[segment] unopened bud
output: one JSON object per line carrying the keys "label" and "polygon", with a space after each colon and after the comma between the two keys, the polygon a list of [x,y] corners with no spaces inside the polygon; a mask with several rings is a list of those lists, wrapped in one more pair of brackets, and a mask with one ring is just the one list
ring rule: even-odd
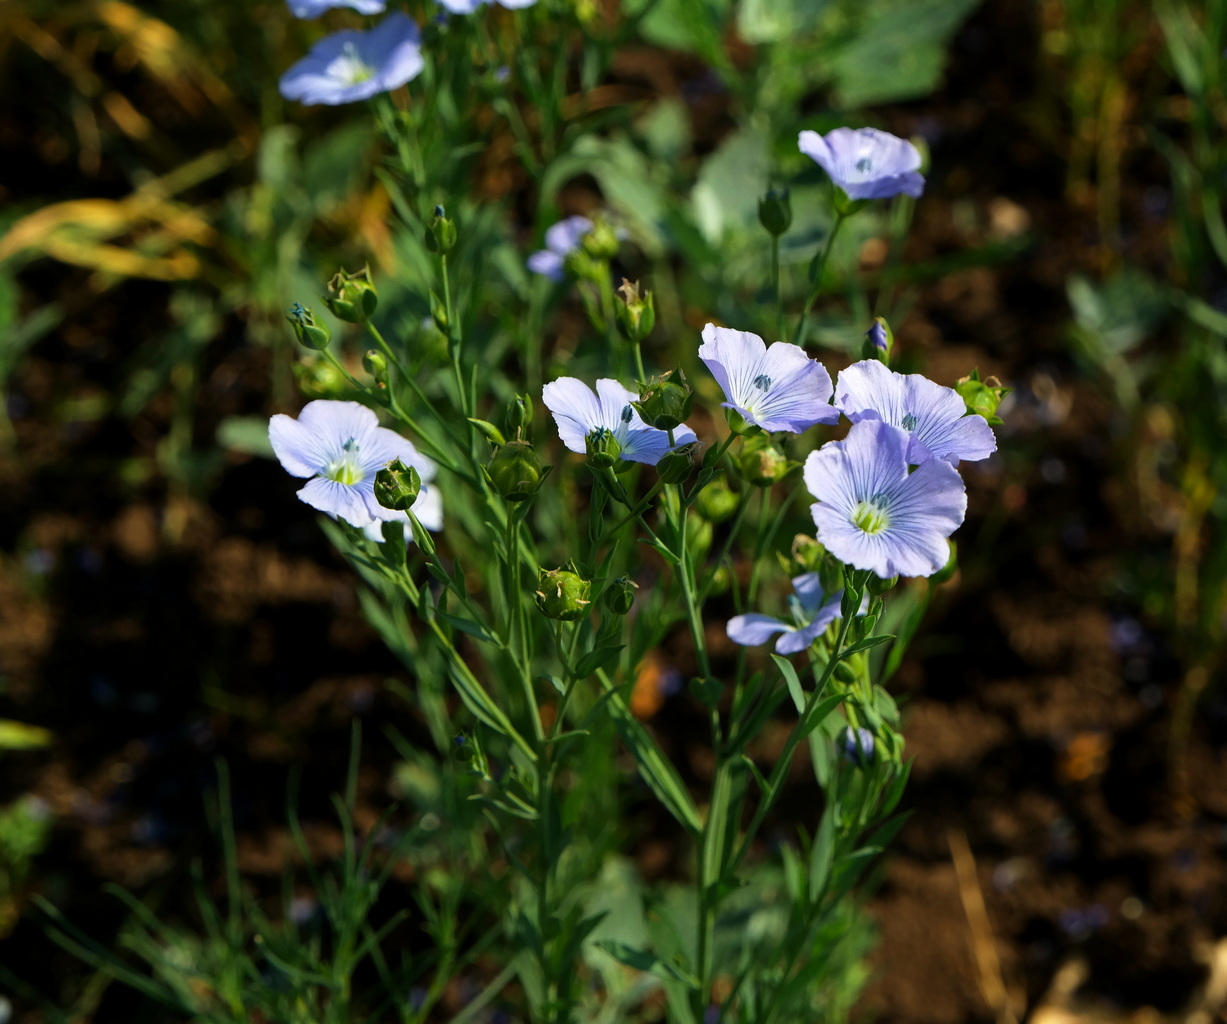
{"label": "unopened bud", "polygon": [[861,727],[854,730],[851,726],[845,726],[841,732],[838,741],[841,756],[851,764],[862,767],[872,762],[875,749],[875,737],[867,728]]}
{"label": "unopened bud", "polygon": [[982,381],[977,368],[969,375],[959,380],[955,389],[963,399],[969,412],[983,416],[990,424],[999,425],[1003,422],[997,415],[998,408],[1001,402],[1013,389],[1002,385],[997,378],[992,376]]}
{"label": "unopened bud", "polygon": [[507,434],[518,438],[528,431],[532,424],[534,409],[532,398],[526,394],[517,394],[508,405],[505,420]]}
{"label": "unopened bud", "polygon": [[862,358],[869,359],[877,359],[884,363],[888,363],[894,344],[893,333],[886,320],[881,317],[876,317],[866,333],[864,342],[862,346]]}
{"label": "unopened bud", "polygon": [[796,565],[806,572],[817,572],[826,555],[826,548],[813,537],[803,534],[799,534],[794,537],[791,548],[791,556]]}
{"label": "unopened bud", "polygon": [[442,299],[432,290],[430,294],[430,312],[435,326],[444,337],[450,340],[451,336],[450,323],[446,305]]}
{"label": "unopened bud", "polygon": [[680,369],[676,369],[665,375],[653,378],[646,383],[641,383],[639,401],[631,403],[647,424],[660,430],[673,430],[686,420],[692,412],[693,392]]}
{"label": "unopened bud", "polygon": [[444,207],[440,205],[436,205],[433,216],[428,223],[425,235],[425,243],[428,250],[437,253],[445,254],[455,247],[457,239],[457,234],[454,222],[451,218],[446,217]]}
{"label": "unopened bud", "polygon": [[725,408],[725,416],[731,432],[740,436],[747,437],[760,432],[760,428],[756,425],[748,422],[735,408]]}
{"label": "unopened bud", "polygon": [[718,523],[727,520],[736,512],[741,500],[739,493],[733,490],[722,475],[714,478],[699,492],[695,504],[696,509],[706,518],[713,522]]}
{"label": "unopened bud", "polygon": [[830,596],[840,592],[844,587],[844,579],[843,564],[827,551],[819,563],[817,569],[820,584],[824,592]]}
{"label": "unopened bud", "polygon": [[662,457],[656,464],[656,468],[662,482],[666,484],[680,484],[689,478],[695,467],[695,455],[704,447],[702,443],[696,441],[675,448]]}
{"label": "unopened bud", "polygon": [[623,576],[611,582],[602,595],[602,602],[605,608],[613,614],[621,616],[628,614],[634,604],[634,592],[639,586],[627,576]]}
{"label": "unopened bud", "polygon": [[611,467],[618,461],[621,451],[621,446],[614,433],[607,428],[597,427],[585,437],[588,462],[595,468],[602,469]]}
{"label": "unopened bud", "polygon": [[416,501],[421,489],[421,480],[418,471],[412,466],[406,466],[399,458],[391,462],[376,474],[374,489],[375,498],[382,507],[397,511],[407,511]]}
{"label": "unopened bud", "polygon": [[792,217],[789,190],[784,188],[781,189],[770,189],[758,202],[758,213],[760,222],[766,231],[774,237],[779,237],[787,231],[791,223]]}
{"label": "unopened bud", "polygon": [[618,325],[623,335],[633,344],[641,343],[652,331],[655,321],[653,295],[650,290],[640,295],[638,282],[632,283],[624,278],[617,291],[621,301],[617,303],[615,312]]}
{"label": "unopened bud", "polygon": [[350,274],[343,270],[339,270],[328,283],[324,300],[331,312],[341,320],[351,323],[362,323],[369,319],[377,307],[378,297],[370,275],[369,265],[360,271]]}
{"label": "unopened bud", "polygon": [[544,475],[540,459],[530,443],[522,440],[512,440],[498,447],[487,467],[487,474],[496,491],[509,502],[525,501],[535,493]]}
{"label": "unopened bud", "polygon": [[364,369],[381,387],[387,384],[388,365],[385,357],[378,349],[370,349],[364,355],[362,361]]}
{"label": "unopened bud", "polygon": [[591,281],[599,283],[606,279],[608,272],[608,267],[601,261],[595,260],[582,248],[578,248],[568,253],[564,258],[564,270],[571,278]]}
{"label": "unopened bud", "polygon": [[606,263],[617,256],[620,249],[618,235],[614,228],[605,221],[598,217],[593,220],[593,226],[583,237],[581,241],[581,249],[593,260]]}
{"label": "unopened bud", "polygon": [[351,388],[342,371],[330,362],[322,359],[305,359],[295,364],[294,371],[301,392],[309,399],[323,399],[336,398],[351,392]]}
{"label": "unopened bud", "polygon": [[876,597],[886,593],[896,585],[899,578],[897,575],[884,579],[872,574],[868,579],[866,588],[870,594]]}
{"label": "unopened bud", "polygon": [[746,439],[737,458],[737,462],[743,476],[752,485],[760,487],[770,487],[780,482],[795,466],[775,442],[768,435],[760,433]]}
{"label": "unopened bud", "polygon": [[296,338],[302,345],[317,351],[322,351],[328,347],[331,337],[329,329],[325,324],[317,323],[311,310],[296,302],[287,313],[287,320],[290,322]]}
{"label": "unopened bud", "polygon": [[536,599],[539,609],[549,618],[564,621],[574,621],[585,616],[591,603],[589,599],[591,584],[574,572],[562,569],[548,571],[542,570],[539,575]]}

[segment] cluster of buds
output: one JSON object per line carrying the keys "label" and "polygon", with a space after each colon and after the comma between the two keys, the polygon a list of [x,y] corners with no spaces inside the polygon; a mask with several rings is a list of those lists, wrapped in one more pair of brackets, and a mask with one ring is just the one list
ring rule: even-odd
{"label": "cluster of buds", "polygon": [[369,266],[364,266],[361,270],[352,274],[340,269],[329,281],[323,298],[328,308],[338,319],[350,323],[364,323],[373,315],[378,303],[378,296],[371,277]]}
{"label": "cluster of buds", "polygon": [[977,368],[967,376],[957,382],[955,389],[964,400],[969,413],[981,415],[992,425],[999,425],[1003,422],[997,414],[998,409],[1003,399],[1014,390],[1003,385],[995,376],[982,380]]}
{"label": "cluster of buds", "polygon": [[676,369],[667,374],[652,378],[648,381],[640,384],[639,401],[632,403],[646,424],[657,429],[669,431],[678,428],[690,415],[692,410],[693,392],[681,370]]}

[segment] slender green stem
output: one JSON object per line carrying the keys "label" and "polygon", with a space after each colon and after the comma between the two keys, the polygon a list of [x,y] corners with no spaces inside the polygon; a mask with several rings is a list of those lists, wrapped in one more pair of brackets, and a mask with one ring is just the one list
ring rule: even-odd
{"label": "slender green stem", "polygon": [[780,244],[778,235],[773,234],[771,242],[771,275],[774,287],[776,307],[777,337],[783,340],[785,333],[783,294],[779,255]]}
{"label": "slender green stem", "polygon": [[813,267],[811,289],[807,298],[792,342],[800,346],[804,346],[808,317],[819,294],[826,265],[836,237],[846,218],[845,214],[836,211],[835,219],[830,233]]}
{"label": "slender green stem", "polygon": [[[849,617],[840,620],[839,630],[828,661],[818,682],[808,698],[775,763],[785,771],[802,738],[801,730],[824,693],[827,684],[832,676],[839,661],[839,656],[845,645],[851,623]],[[734,872],[739,868],[758,830],[773,806],[780,787],[775,787],[774,791],[762,794],[744,837],[733,858],[730,867]]]}

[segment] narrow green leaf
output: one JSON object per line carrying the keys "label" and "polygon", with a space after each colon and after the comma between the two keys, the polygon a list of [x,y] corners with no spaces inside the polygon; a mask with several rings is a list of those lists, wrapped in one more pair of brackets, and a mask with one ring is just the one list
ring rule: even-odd
{"label": "narrow green leaf", "polygon": [[438,617],[456,629],[468,635],[485,642],[497,644],[497,640],[481,623],[439,610],[436,613]]}
{"label": "narrow green leaf", "polygon": [[625,645],[598,647],[582,657],[575,668],[575,674],[577,678],[582,679],[586,677],[616,661]]}
{"label": "narrow green leaf", "polygon": [[633,715],[623,698],[603,671],[598,670],[598,678],[610,696],[606,705],[621,739],[635,759],[640,775],[677,821],[696,836],[702,831],[702,824],[697,810],[677,770],[660,749],[653,737]]}
{"label": "narrow green leaf", "polygon": [[871,649],[891,640],[896,639],[895,635],[883,634],[866,638],[851,645],[843,650],[840,655],[841,661],[859,652]]}
{"label": "narrow green leaf", "polygon": [[505,437],[496,425],[481,419],[470,417],[467,420],[476,427],[488,440],[497,445],[502,445],[506,443]]}
{"label": "narrow green leaf", "polygon": [[616,940],[607,939],[596,941],[595,946],[625,965],[661,978],[680,982],[690,988],[695,989],[699,987],[699,979],[679,966],[665,961],[655,954],[647,951],[636,949]]}

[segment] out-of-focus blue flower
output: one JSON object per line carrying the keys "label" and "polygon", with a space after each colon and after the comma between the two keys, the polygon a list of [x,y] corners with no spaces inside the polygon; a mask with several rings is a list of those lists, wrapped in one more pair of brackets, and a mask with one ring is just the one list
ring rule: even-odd
{"label": "out-of-focus blue flower", "polygon": [[841,755],[849,762],[861,767],[873,759],[875,748],[875,737],[869,729],[861,727],[854,730],[851,726],[845,726],[841,731],[838,741]]}
{"label": "out-of-focus blue flower", "polygon": [[995,434],[983,416],[968,413],[964,400],[954,389],[942,386],[919,374],[901,374],[891,370],[878,360],[870,359],[854,364],[839,372],[834,405],[854,423],[864,420],[880,420],[907,431],[909,438],[907,458],[910,464],[919,464],[935,457],[955,464],[960,460],[976,461],[986,458],[996,450]]}
{"label": "out-of-focus blue flower", "polygon": [[566,257],[579,247],[585,235],[592,230],[593,224],[590,219],[580,216],[571,216],[551,226],[545,233],[545,249],[532,253],[527,260],[528,269],[556,281],[562,281],[565,277],[564,268]]}
{"label": "out-of-focus blue flower", "polygon": [[757,613],[739,615],[729,621],[726,628],[729,639],[744,646],[756,646],[767,642],[777,634],[781,634],[774,645],[776,653],[787,656],[807,649],[831,623],[840,617],[841,591],[829,597],[823,592],[817,572],[798,575],[792,581],[795,593],[789,599],[792,622]]}
{"label": "out-of-focus blue flower", "polygon": [[481,7],[491,3],[496,3],[505,8],[514,10],[527,8],[535,4],[537,0],[439,0],[440,4],[451,13],[463,15],[472,14]]}
{"label": "out-of-focus blue flower", "polygon": [[329,9],[340,7],[351,8],[362,14],[371,15],[382,13],[386,6],[386,0],[288,0],[288,4],[293,15],[301,19],[311,19],[319,16]]}
{"label": "out-of-focus blue flower", "polygon": [[393,12],[371,31],[346,30],[326,37],[282,76],[279,84],[280,92],[285,98],[309,104],[336,105],[363,100],[398,87],[415,78],[424,67],[420,46],[420,33],[416,24],[402,13]]}
{"label": "out-of-focus blue flower", "polygon": [[946,566],[950,555],[948,538],[964,519],[967,495],[958,471],[943,459],[930,459],[910,473],[907,456],[908,436],[904,430],[882,421],[865,419],[853,425],[844,441],[830,443],[809,455],[804,468],[804,482],[817,501],[811,508],[819,541],[840,561],[875,573],[879,578],[929,576]]}
{"label": "out-of-focus blue flower", "polygon": [[698,354],[721,386],[728,400],[723,405],[738,412],[745,420],[769,432],[780,431],[800,433],[818,423],[833,424],[839,420],[839,411],[831,405],[832,382],[825,368],[796,345],[777,341],[769,347],[756,334],[709,325],[703,329],[703,341]]}
{"label": "out-of-focus blue flower", "polygon": [[673,448],[696,441],[695,432],[683,425],[673,430],[674,444],[670,444],[668,432],[647,426],[632,405],[640,397],[613,379],[598,379],[595,394],[590,387],[576,378],[562,377],[544,386],[542,399],[553,415],[564,444],[574,452],[587,453],[587,436],[598,430],[610,431],[620,447],[620,459],[656,465]]}
{"label": "out-of-focus blue flower", "polygon": [[924,177],[917,172],[921,162],[920,152],[910,142],[874,128],[849,129],[845,127],[836,129],[823,136],[810,130],[800,132],[798,142],[801,152],[815,160],[826,172],[835,184],[853,200],[887,198],[902,194],[917,198],[924,192]]}
{"label": "out-of-focus blue flower", "polygon": [[[281,465],[293,476],[312,479],[297,492],[300,499],[312,507],[362,528],[376,522],[407,520],[406,514],[379,505],[373,493],[376,472],[396,458],[416,469],[424,483],[435,476],[435,464],[420,453],[411,442],[391,430],[379,426],[375,412],[353,401],[317,400],[306,404],[297,419],[281,414],[271,417],[268,436]],[[418,499],[430,510],[430,488],[424,486]]]}

